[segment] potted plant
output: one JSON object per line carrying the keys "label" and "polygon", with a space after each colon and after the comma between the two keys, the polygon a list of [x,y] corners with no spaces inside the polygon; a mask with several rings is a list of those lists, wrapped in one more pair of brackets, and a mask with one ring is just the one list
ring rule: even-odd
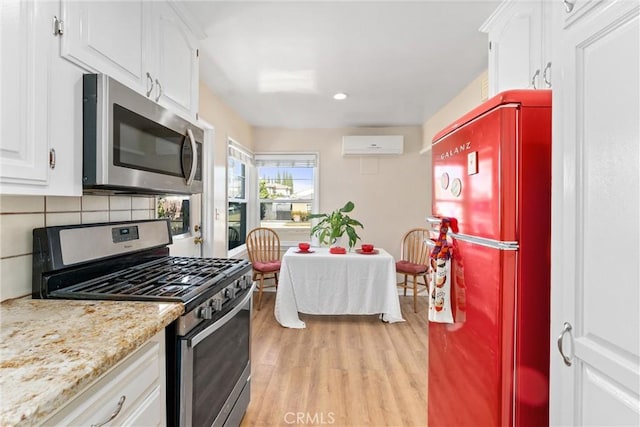
{"label": "potted plant", "polygon": [[348,201],[342,208],[335,210],[329,214],[324,213],[318,214],[313,214],[309,215],[309,219],[319,218],[320,220],[311,230],[311,235],[318,237],[320,243],[334,245],[338,239],[346,233],[348,237],[348,244],[350,251],[360,238],[357,234],[355,227],[359,227],[363,228],[363,225],[358,221],[349,217],[347,213],[351,212],[354,208],[354,202]]}

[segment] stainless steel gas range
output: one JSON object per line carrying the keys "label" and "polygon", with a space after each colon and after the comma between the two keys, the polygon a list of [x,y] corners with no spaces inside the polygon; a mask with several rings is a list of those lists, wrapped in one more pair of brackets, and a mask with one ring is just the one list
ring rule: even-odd
{"label": "stainless steel gas range", "polygon": [[33,267],[32,298],[96,299],[180,302],[185,305],[185,313],[167,328],[167,419],[170,426],[238,426],[250,401],[250,343],[253,289],[250,264],[247,260],[218,258],[191,258],[170,256],[168,247],[172,242],[169,220],[146,220],[125,222],[38,228],[33,231]]}

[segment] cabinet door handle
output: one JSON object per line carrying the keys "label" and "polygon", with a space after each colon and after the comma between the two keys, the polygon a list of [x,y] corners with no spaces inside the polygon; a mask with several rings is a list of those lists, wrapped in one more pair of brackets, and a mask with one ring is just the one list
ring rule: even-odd
{"label": "cabinet door handle", "polygon": [[154,86],[154,82],[152,77],[148,71],[146,74],[148,82],[151,84],[147,84],[147,89],[146,96],[149,97],[153,90]]}
{"label": "cabinet door handle", "polygon": [[158,88],[157,95],[157,96],[155,99],[156,102],[158,102],[160,98],[161,97],[163,92],[162,90],[162,86],[158,79],[155,79],[155,82]]}
{"label": "cabinet door handle", "polygon": [[563,349],[563,341],[564,335],[568,333],[571,338],[571,333],[572,327],[570,323],[566,322],[565,321],[563,329],[561,333],[558,337],[557,342],[558,349],[561,355],[566,366],[571,366],[572,363],[571,358],[565,355]]}
{"label": "cabinet door handle", "polygon": [[126,399],[126,395],[122,395],[124,396],[121,396],[118,402],[116,410],[114,411],[108,419],[100,423],[96,424],[92,424],[91,427],[99,427],[103,426],[117,417],[117,416],[120,412]]}
{"label": "cabinet door handle", "polygon": [[548,71],[550,71],[551,67],[551,62],[548,62],[545,67],[543,73],[543,79],[546,85],[546,87],[551,88],[552,85],[551,84],[550,80],[547,76]]}
{"label": "cabinet door handle", "polygon": [[198,236],[197,236],[195,237],[194,238],[194,244],[202,244],[204,241],[202,237]]}
{"label": "cabinet door handle", "polygon": [[49,154],[49,165],[51,169],[55,169],[56,163],[56,153],[54,148],[51,148]]}
{"label": "cabinet door handle", "polygon": [[563,5],[564,3],[566,13],[570,13],[573,9],[575,5],[575,1],[565,0],[563,0]]}
{"label": "cabinet door handle", "polygon": [[533,89],[537,89],[536,84],[536,79],[539,75],[540,74],[540,70],[538,68],[532,77],[531,82],[531,86]]}

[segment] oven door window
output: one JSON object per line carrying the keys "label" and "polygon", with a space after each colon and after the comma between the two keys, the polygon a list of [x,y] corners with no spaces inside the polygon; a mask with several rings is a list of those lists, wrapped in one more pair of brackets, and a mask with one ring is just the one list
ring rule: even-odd
{"label": "oven door window", "polygon": [[250,309],[242,309],[226,323],[198,344],[192,350],[193,371],[192,376],[192,391],[191,420],[193,426],[208,426],[212,425],[248,364],[250,351]]}
{"label": "oven door window", "polygon": [[[113,137],[114,161],[115,165],[129,168],[154,172],[179,177],[186,177],[183,169],[184,155],[188,150],[183,150],[186,136],[178,133],[114,103],[113,108],[114,122]],[[191,158],[188,162],[187,175],[190,170]]]}

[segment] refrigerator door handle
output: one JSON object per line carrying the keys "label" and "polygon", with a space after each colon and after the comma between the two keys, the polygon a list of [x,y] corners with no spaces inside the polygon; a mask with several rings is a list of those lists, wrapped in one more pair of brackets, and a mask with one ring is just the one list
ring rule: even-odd
{"label": "refrigerator door handle", "polygon": [[437,217],[431,216],[430,216],[426,218],[426,220],[429,224],[438,225],[441,223],[442,219]]}
{"label": "refrigerator door handle", "polygon": [[450,236],[458,240],[476,244],[478,245],[495,249],[510,251],[516,251],[520,248],[518,242],[508,241],[501,241],[458,233],[449,233]]}
{"label": "refrigerator door handle", "polygon": [[[461,233],[456,233],[449,231],[447,235],[458,240],[475,244],[495,249],[511,251],[516,251],[520,248],[518,242],[514,241],[502,241],[469,235]],[[432,227],[432,231],[437,232],[438,230],[433,228],[433,226],[441,224],[442,219],[435,217],[427,217],[426,220]]]}

